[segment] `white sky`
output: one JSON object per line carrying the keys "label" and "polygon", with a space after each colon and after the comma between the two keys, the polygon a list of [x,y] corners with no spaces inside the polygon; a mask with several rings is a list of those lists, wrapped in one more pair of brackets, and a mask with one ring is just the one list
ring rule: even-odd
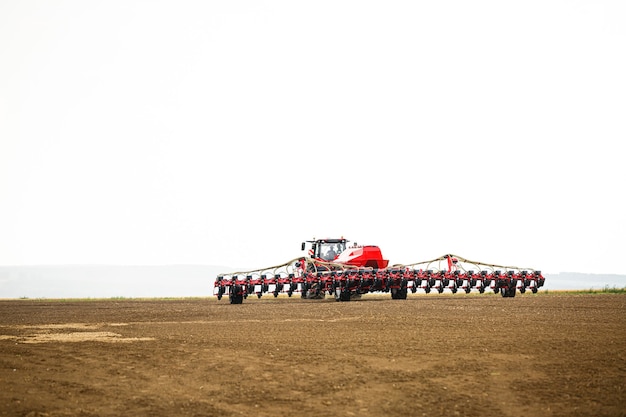
{"label": "white sky", "polygon": [[1,0],[0,5],[0,265],[65,264],[197,264],[255,267],[271,266],[300,255],[299,242],[310,238],[343,236],[363,244],[378,244],[392,263],[411,263],[453,253],[473,260],[538,268],[550,273],[569,271],[625,274],[624,142],[626,131],[626,1],[314,1],[37,1]]}

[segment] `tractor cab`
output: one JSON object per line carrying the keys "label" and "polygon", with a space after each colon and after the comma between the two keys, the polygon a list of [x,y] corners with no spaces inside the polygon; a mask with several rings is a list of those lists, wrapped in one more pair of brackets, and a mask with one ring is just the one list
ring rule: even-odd
{"label": "tractor cab", "polygon": [[310,241],[302,242],[302,250],[306,249],[306,242],[311,243],[311,248],[309,251],[309,255],[313,258],[329,262],[335,260],[346,248],[348,240],[343,238],[339,239],[321,239]]}

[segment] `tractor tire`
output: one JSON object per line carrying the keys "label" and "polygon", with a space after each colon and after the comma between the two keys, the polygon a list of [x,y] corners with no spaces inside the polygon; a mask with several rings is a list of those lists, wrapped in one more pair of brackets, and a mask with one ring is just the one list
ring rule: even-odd
{"label": "tractor tire", "polygon": [[342,290],[338,291],[336,290],[334,296],[335,294],[335,300],[338,302],[346,302],[351,300],[351,295],[349,291],[346,291]]}
{"label": "tractor tire", "polygon": [[392,288],[391,291],[391,295],[392,299],[406,299],[407,297],[408,292],[406,288]]}
{"label": "tractor tire", "polygon": [[229,298],[230,300],[230,304],[242,304],[243,302],[243,295],[241,294],[231,294]]}
{"label": "tractor tire", "polygon": [[502,287],[500,290],[502,297],[509,298],[515,297],[516,292],[516,288],[514,287],[511,288],[507,287]]}

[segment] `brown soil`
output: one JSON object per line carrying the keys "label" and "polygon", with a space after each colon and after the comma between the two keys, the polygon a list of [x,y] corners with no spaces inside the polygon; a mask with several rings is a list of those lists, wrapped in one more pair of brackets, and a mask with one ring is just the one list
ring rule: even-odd
{"label": "brown soil", "polygon": [[411,296],[406,300],[392,300],[385,296],[368,296],[359,301],[338,303],[333,300],[271,299],[247,299],[243,305],[229,305],[227,300],[205,299],[72,301],[30,300],[0,300],[0,416],[117,416],[121,415],[174,416],[556,416],[626,416],[626,295],[525,294],[509,299],[493,296],[439,295]]}

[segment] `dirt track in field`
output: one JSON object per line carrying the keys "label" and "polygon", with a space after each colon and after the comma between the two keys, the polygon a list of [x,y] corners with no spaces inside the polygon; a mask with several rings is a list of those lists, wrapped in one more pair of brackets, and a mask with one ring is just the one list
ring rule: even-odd
{"label": "dirt track in field", "polygon": [[333,300],[271,299],[247,299],[243,305],[229,305],[227,300],[206,299],[73,301],[0,300],[0,416],[241,416],[626,416],[626,295],[524,294],[509,300],[498,296],[437,295],[409,296],[408,300],[392,300],[383,295],[340,304]]}

